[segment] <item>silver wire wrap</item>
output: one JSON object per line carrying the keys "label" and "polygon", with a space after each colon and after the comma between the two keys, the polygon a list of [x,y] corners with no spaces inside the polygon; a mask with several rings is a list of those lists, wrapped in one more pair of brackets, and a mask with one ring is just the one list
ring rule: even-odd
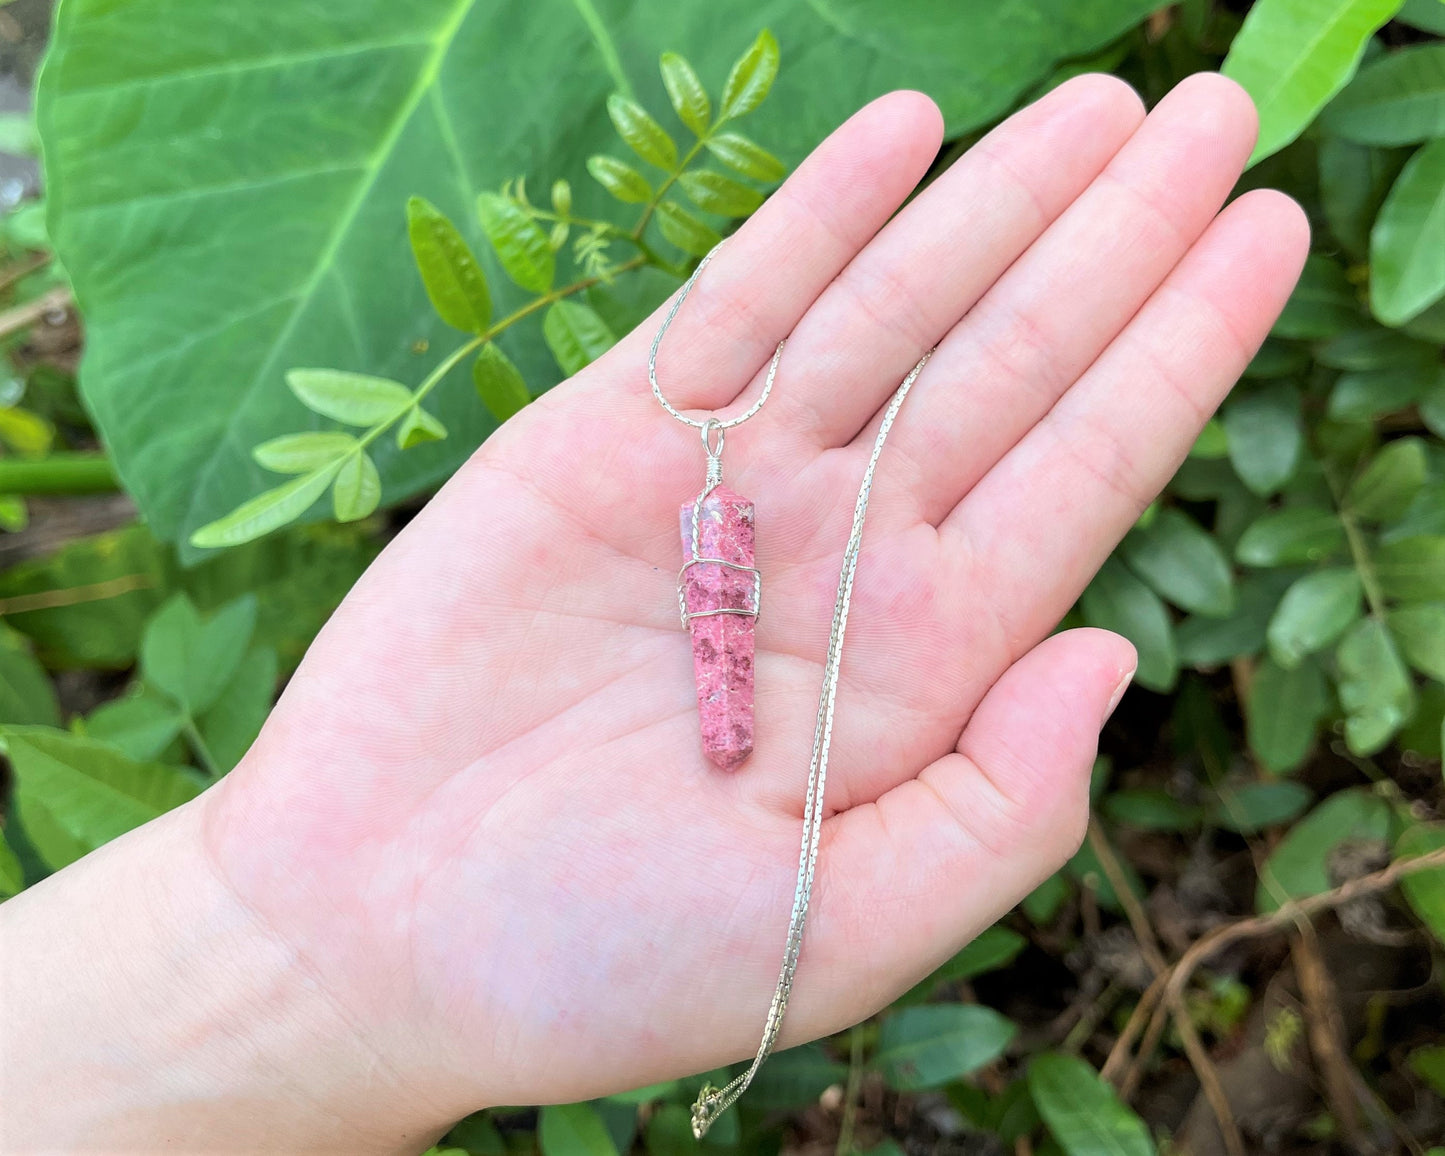
{"label": "silver wire wrap", "polygon": [[701,1140],[713,1122],[744,1093],[771,1052],[780,1033],[797,966],[815,874],[823,814],[824,794],[843,644],[866,514],[876,469],[885,441],[905,398],[931,356],[932,349],[919,360],[896,391],[884,415],[858,494],[850,535],[845,549],[833,616],[816,723],[807,791],[797,883],[783,962],[758,1051],[749,1068],[721,1089],[705,1084],[691,1110],[692,1131]]}
{"label": "silver wire wrap", "polygon": [[[676,409],[664,396],[657,378],[656,361],[661,343],[685,299],[701,273],[724,242],[720,242],[704,256],[672,302],[651,345],[648,358],[648,376],[653,394],[668,414],[687,425],[701,429],[708,425],[721,432],[739,425],[756,415],[768,399],[773,387],[779,363],[786,341],[779,342],[771,359],[761,394],[751,406],[741,414],[725,421],[716,418],[698,419],[687,417]],[[710,456],[720,456],[722,442],[720,437],[717,455],[709,448]]]}

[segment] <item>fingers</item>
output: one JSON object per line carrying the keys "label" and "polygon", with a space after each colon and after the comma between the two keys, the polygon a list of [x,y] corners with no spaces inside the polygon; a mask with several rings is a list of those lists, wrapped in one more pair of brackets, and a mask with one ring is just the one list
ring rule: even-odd
{"label": "fingers", "polygon": [[994,130],[924,191],[857,256],[802,320],[785,353],[779,391],[770,404],[769,424],[803,430],[820,446],[845,445],[869,420],[921,353],[948,331],[994,281],[1089,184],[1139,124],[1144,112],[1138,97],[1122,81],[1093,74],[1070,81]]}
{"label": "fingers", "polygon": [[[1006,671],[976,708],[956,751],[871,803],[830,819],[821,854],[814,922],[809,925],[795,998],[851,1021],[872,1012],[933,970],[1063,864],[1078,846],[1087,820],[1089,776],[1100,729],[1134,671],[1135,657],[1130,643],[1108,632],[1085,628],[1050,637]],[[816,1024],[810,1035],[842,1025]]]}
{"label": "fingers", "polygon": [[[926,172],[942,140],[942,119],[935,104],[921,93],[899,91],[874,100],[832,133],[719,251],[689,295],[658,353],[658,377],[669,400],[681,409],[720,409],[736,399],[826,286],[888,219]],[[661,320],[661,309],[606,359],[628,365],[628,387],[646,393],[650,387],[635,374]],[[791,386],[786,360],[779,379],[780,390]]]}
{"label": "fingers", "polygon": [[957,551],[984,605],[992,605],[1017,654],[1059,619],[1106,556],[1179,465],[1202,426],[1247,365],[1289,296],[1308,250],[1308,225],[1300,208],[1283,194],[1262,190],[1242,196],[1225,211],[1118,338],[1050,413],[971,491],[940,527],[944,551]]}
{"label": "fingers", "polygon": [[1242,171],[1255,141],[1257,119],[1251,100],[1237,85],[1214,74],[1197,74],[1168,94],[1092,185],[1003,276],[943,343],[920,379],[895,431],[881,485],[888,488],[890,475],[914,493],[914,513],[932,524],[941,520],[1004,453],[1042,417],[1110,343],[1209,225]]}

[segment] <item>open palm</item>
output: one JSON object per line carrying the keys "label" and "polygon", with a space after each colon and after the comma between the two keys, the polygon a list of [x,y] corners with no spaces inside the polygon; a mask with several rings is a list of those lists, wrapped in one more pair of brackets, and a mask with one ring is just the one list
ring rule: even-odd
{"label": "open palm", "polygon": [[1169,476],[1273,322],[1304,259],[1307,226],[1294,203],[1270,191],[1247,194],[1217,216],[1253,145],[1254,114],[1243,92],[1215,76],[1187,80],[1149,118],[1122,83],[1096,75],[1070,81],[993,132],[894,217],[934,158],[943,131],[937,109],[922,95],[898,92],[869,105],[829,138],[718,255],[689,297],[663,348],[658,371],[674,405],[729,414],[750,401],[776,341],[789,336],[772,400],[727,442],[728,484],[755,501],[765,609],[758,626],[756,752],[738,771],[720,772],[701,755],[690,646],[676,618],[677,508],[701,487],[704,457],[697,433],[667,418],[648,393],[644,362],[656,319],[504,426],[383,554],[318,639],[251,755],[207,801],[207,841],[222,875],[296,955],[435,1120],[488,1104],[580,1099],[718,1065],[752,1052],[772,993],[791,904],[809,751],[841,553],[881,408],[922,352],[937,345],[883,453],[867,527],[842,675],[818,881],[784,1042],[798,1042],[856,1021],[926,974],[1063,862],[1081,837],[1096,734],[1134,665],[1129,644],[1100,630],[1047,636],[1114,545]]}

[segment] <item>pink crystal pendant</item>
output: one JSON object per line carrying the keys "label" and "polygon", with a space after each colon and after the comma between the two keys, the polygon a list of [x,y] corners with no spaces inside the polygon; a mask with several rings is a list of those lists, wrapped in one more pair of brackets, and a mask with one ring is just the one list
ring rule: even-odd
{"label": "pink crystal pendant", "polygon": [[709,759],[722,769],[732,769],[744,762],[753,751],[755,626],[759,607],[761,583],[755,560],[754,504],[715,480],[710,469],[709,488],[679,510],[685,562],[679,575],[679,602],[683,620],[691,636],[703,748]]}

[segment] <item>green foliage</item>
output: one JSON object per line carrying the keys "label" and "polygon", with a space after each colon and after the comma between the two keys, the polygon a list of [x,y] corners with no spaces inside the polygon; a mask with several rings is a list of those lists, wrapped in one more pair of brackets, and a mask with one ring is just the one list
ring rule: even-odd
{"label": "green foliage", "polygon": [[901,1091],[937,1087],[975,1071],[999,1057],[1017,1032],[1016,1026],[993,1010],[983,1006],[939,1004],[904,1008],[884,1019],[874,1062],[890,1086]]}
{"label": "green foliage", "polygon": [[1427,143],[1412,156],[1389,191],[1371,234],[1371,305],[1376,316],[1387,325],[1403,325],[1445,294],[1445,137]]}
{"label": "green foliage", "polygon": [[1153,1156],[1155,1147],[1142,1121],[1123,1104],[1087,1063],[1075,1057],[1046,1053],[1035,1058],[1029,1067],[1028,1084],[1035,1105],[1053,1137],[1068,1156]]}
{"label": "green foliage", "polygon": [[23,636],[6,626],[0,626],[0,724],[27,724],[58,725],[60,717],[58,701],[47,673],[34,657],[32,648]]}
{"label": "green foliage", "polygon": [[130,759],[104,744],[43,727],[6,727],[2,733],[16,781],[14,801],[29,840],[49,869],[58,869],[112,839],[198,795],[201,784],[182,768]]}
{"label": "green foliage", "polygon": [[[573,214],[573,192],[567,180],[554,182],[550,211],[532,205],[521,180],[476,196],[476,220],[506,278],[534,298],[494,323],[488,279],[458,226],[434,205],[415,195],[407,202],[408,238],[427,298],[445,323],[475,336],[442,360],[415,390],[385,378],[332,369],[292,369],[285,377],[294,395],[315,415],[365,431],[356,437],[339,431],[287,434],[264,441],[252,451],[257,464],[276,472],[298,475],[191,533],[189,545],[200,549],[233,546],[263,536],[301,517],[329,487],[335,520],[345,523],[367,518],[382,501],[383,481],[373,453],[385,448],[380,435],[396,426],[395,445],[402,451],[447,439],[447,425],[420,404],[473,351],[473,381],[487,414],[501,423],[532,399],[526,380],[496,341],[522,319],[542,310],[541,339],[563,375],[576,374],[612,347],[617,337],[596,309],[575,297],[630,271],[648,267],[676,276],[682,268],[656,251],[649,240],[648,223],[686,256],[701,257],[722,239],[718,230],[666,196],[675,187],[703,212],[718,218],[746,217],[762,203],[763,193],[722,173],[694,167],[720,126],[755,110],[766,97],[778,72],[779,48],[766,30],[732,67],[713,120],[710,100],[690,64],[675,53],[664,54],[660,70],[676,112],[697,138],[684,152],[645,107],[616,91],[605,102],[616,135],[644,162],[662,172],[655,185],[629,164],[604,154],[588,158],[587,170],[618,202],[643,205],[631,228]],[[775,172],[771,154],[732,132],[723,151],[750,172]],[[559,252],[576,229],[571,262],[583,277],[558,287]],[[611,255],[615,244],[633,250],[620,264]]]}
{"label": "green foliage", "polygon": [[538,1128],[538,1139],[543,1156],[617,1156],[617,1147],[596,1111],[585,1103],[544,1107],[540,1112]]}
{"label": "green foliage", "polygon": [[1256,898],[1257,908],[1264,913],[1275,910],[1288,898],[1299,898],[1320,893],[1339,883],[1339,876],[1331,872],[1331,856],[1343,845],[1349,843],[1386,844],[1391,827],[1391,813],[1387,802],[1361,788],[1339,792],[1320,804],[1294,826],[1270,855],[1262,871]]}
{"label": "green foliage", "polygon": [[[159,537],[184,540],[265,488],[265,476],[249,457],[250,447],[299,428],[322,428],[278,387],[287,367],[329,365],[411,383],[434,369],[423,353],[456,333],[430,303],[437,282],[420,278],[398,231],[408,197],[421,196],[456,225],[490,287],[495,325],[528,299],[511,286],[478,218],[477,194],[494,195],[516,177],[566,176],[576,188],[568,217],[603,219],[611,197],[583,176],[589,157],[611,151],[617,138],[606,100],[614,92],[644,111],[683,152],[707,133],[701,153],[744,178],[771,183],[802,156],[862,101],[895,87],[920,87],[940,101],[952,137],[993,122],[1065,60],[1100,51],[1158,7],[1157,0],[1023,0],[1001,8],[978,1],[924,0],[902,9],[783,0],[765,13],[773,33],[735,61],[762,18],[745,0],[705,4],[600,2],[590,20],[573,6],[523,5],[513,25],[526,50],[471,1],[415,0],[404,5],[344,0],[325,9],[287,4],[268,12],[267,52],[259,52],[223,0],[137,0],[120,13],[106,0],[66,0],[39,91],[38,122],[46,144],[52,234],[86,308],[88,352],[81,382],[123,479]],[[450,473],[497,424],[458,372],[437,383],[427,405],[451,436],[406,450],[378,444],[375,457],[389,501],[418,493]],[[535,394],[560,376],[534,324],[498,329],[501,344]],[[572,222],[582,253],[554,249],[559,289],[597,272],[586,260],[593,229]],[[214,115],[179,121],[172,111],[202,106]],[[662,248],[662,222],[648,221],[647,243]],[[651,305],[676,282],[648,280]],[[610,249],[634,248],[610,233]],[[789,58],[805,66],[789,80]]]}
{"label": "green foliage", "polygon": [[[1249,9],[1202,0],[921,1],[903,8],[780,0],[755,40],[757,13],[737,0],[706,6],[602,1],[588,22],[566,7],[517,10],[526,52],[465,2],[340,0],[324,22],[306,5],[275,9],[260,53],[217,2],[65,0],[41,96],[52,226],[86,311],[85,400],[131,494],[161,538],[188,540],[180,559],[139,525],[77,541],[0,573],[0,721],[13,773],[0,842],[0,895],[7,895],[196,793],[239,761],[259,731],[279,684],[392,525],[377,511],[437,484],[487,435],[555,382],[601,357],[850,110],[887,87],[922,87],[942,103],[951,155],[1024,98],[1090,67],[1119,71],[1152,101],[1186,72],[1223,65],[1260,104],[1262,131],[1249,184],[1280,183],[1312,212],[1317,248],[1275,329],[1165,492],[1104,564],[1069,619],[1121,631],[1139,648],[1141,694],[1121,708],[1116,767],[1101,759],[1091,792],[1100,828],[1118,836],[1116,872],[1091,841],[1019,905],[872,1020],[837,1038],[778,1053],[704,1146],[750,1155],[777,1151],[782,1112],[809,1148],[843,1096],[864,1117],[881,1084],[890,1105],[854,1150],[902,1156],[877,1129],[944,1100],[991,1143],[1071,1156],[1141,1156],[1156,1150],[1147,1126],[1094,1070],[1134,1007],[1132,981],[1102,980],[1097,1013],[1057,1030],[1102,973],[1087,959],[1125,925],[1123,886],[1156,914],[1185,892],[1169,863],[1236,864],[1217,873],[1235,918],[1334,888],[1368,866],[1445,847],[1439,767],[1445,704],[1445,52],[1445,5],[1429,0],[1258,0]],[[682,1078],[589,1103],[468,1116],[434,1153],[565,1156],[695,1153],[687,1109],[701,1078]],[[1189,1013],[1226,1061],[1242,1047],[1259,954],[1244,973],[1222,952],[1208,958],[1186,994]],[[0,451],[41,461],[88,420],[36,375],[19,394],[0,389]],[[1386,899],[1391,918],[1445,942],[1445,869],[1410,874]],[[1445,1095],[1443,1049],[1414,1041],[1390,1052],[1405,1080]],[[13,258],[49,244],[39,204],[0,217],[0,251]],[[64,281],[55,264],[15,288],[18,301]],[[22,525],[25,502],[0,493],[0,525]],[[1265,1050],[1303,1030],[1298,1016],[1271,1031]],[[29,126],[15,121],[0,132],[23,146]],[[301,518],[349,522],[285,530]],[[1187,1059],[1156,1066],[1177,1080]]]}

